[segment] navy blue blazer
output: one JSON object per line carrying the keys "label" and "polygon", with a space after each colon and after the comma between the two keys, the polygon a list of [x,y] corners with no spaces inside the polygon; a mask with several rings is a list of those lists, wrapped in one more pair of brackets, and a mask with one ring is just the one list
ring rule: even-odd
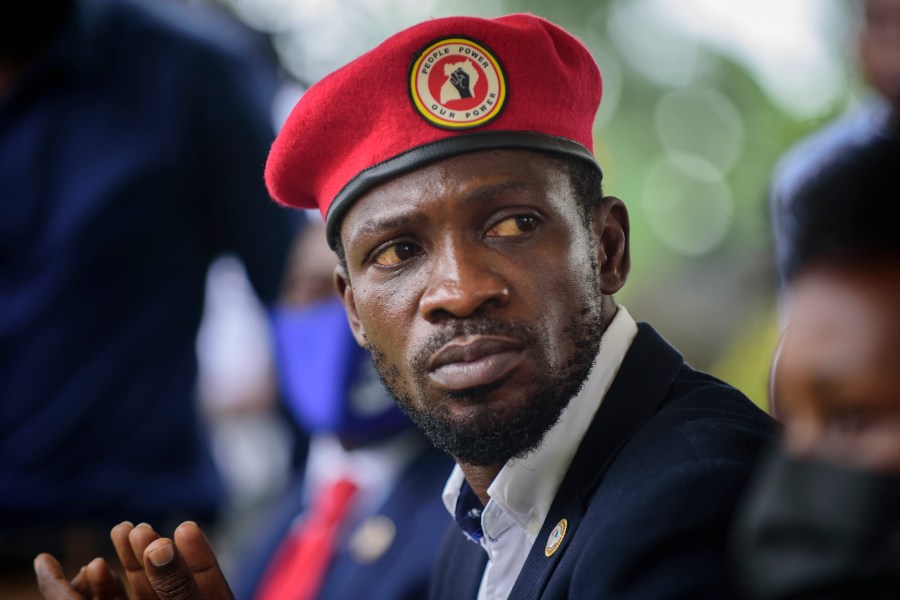
{"label": "navy blue blazer", "polygon": [[[390,520],[396,529],[393,540],[384,552],[370,562],[359,562],[349,550],[349,541],[353,536],[353,526],[340,544],[329,566],[316,600],[343,600],[355,598],[370,600],[423,600],[427,598],[430,580],[444,531],[452,521],[441,500],[441,493],[453,466],[452,459],[426,442],[422,452],[405,471],[385,502],[375,514]],[[233,587],[238,600],[250,600],[261,580],[267,565],[293,520],[302,509],[301,485],[297,485],[287,495],[281,508],[273,511],[273,517],[259,544],[244,557],[242,570]]]}
{"label": "navy blue blazer", "polygon": [[[651,327],[643,322],[563,481],[544,524],[511,593],[510,598],[637,600],[676,600],[731,599],[737,597],[729,577],[726,547],[733,510],[759,452],[773,434],[774,422],[734,388],[687,365],[680,354]],[[475,599],[486,562],[486,553],[453,524],[446,534],[431,591],[432,600]],[[564,518],[569,523],[559,548],[548,558],[544,552],[551,531]]]}

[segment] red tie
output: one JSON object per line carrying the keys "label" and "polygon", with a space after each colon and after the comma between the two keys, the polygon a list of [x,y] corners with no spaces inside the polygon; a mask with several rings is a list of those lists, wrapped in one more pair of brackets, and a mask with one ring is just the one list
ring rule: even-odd
{"label": "red tie", "polygon": [[283,540],[266,571],[254,600],[313,600],[320,587],[332,555],[335,538],[348,507],[357,489],[356,485],[348,480],[340,479],[321,490],[300,525],[293,528]]}

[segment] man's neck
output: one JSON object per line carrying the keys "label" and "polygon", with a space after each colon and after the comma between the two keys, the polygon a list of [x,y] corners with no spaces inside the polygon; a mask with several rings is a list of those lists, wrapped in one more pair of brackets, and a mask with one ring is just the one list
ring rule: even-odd
{"label": "man's neck", "polygon": [[486,506],[490,497],[487,492],[488,488],[504,466],[505,462],[493,465],[485,466],[476,466],[456,461],[464,474],[467,482],[482,504],[482,506]]}

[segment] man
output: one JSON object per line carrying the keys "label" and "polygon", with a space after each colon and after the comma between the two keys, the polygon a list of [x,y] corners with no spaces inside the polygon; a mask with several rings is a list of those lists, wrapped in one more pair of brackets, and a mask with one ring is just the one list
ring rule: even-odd
{"label": "man", "polygon": [[864,75],[869,84],[893,107],[894,113],[891,119],[895,126],[899,125],[897,110],[900,105],[900,2],[896,0],[864,0],[864,24],[859,40],[859,52]]}
{"label": "man", "polygon": [[[365,598],[369,600],[413,600],[426,598],[433,566],[448,518],[439,494],[453,461],[430,443],[397,406],[381,384],[366,351],[355,343],[333,281],[337,259],[326,243],[324,224],[320,221],[306,224],[298,235],[288,263],[282,293],[272,317],[281,390],[292,416],[310,438],[308,459],[295,485],[272,507],[253,544],[244,545],[239,562],[241,566],[234,588],[236,598],[342,600],[348,598]],[[324,527],[331,535],[318,535]]]}
{"label": "man", "polygon": [[747,588],[754,599],[873,600],[900,596],[900,390],[900,244],[896,228],[900,218],[896,195],[900,157],[900,120],[900,3],[896,0],[867,0],[866,19],[860,40],[862,67],[868,81],[879,94],[858,117],[842,120],[805,140],[785,158],[776,176],[772,203],[779,271],[785,286],[787,326],[773,366],[772,404],[786,423],[785,435],[759,474],[737,528],[734,550]]}
{"label": "man", "polygon": [[207,268],[217,255],[230,251],[241,258],[261,299],[273,301],[291,236],[290,215],[269,201],[258,171],[274,136],[269,109],[278,76],[255,36],[221,19],[208,20],[176,4],[119,0],[50,0],[4,5],[0,19],[0,185],[4,215],[0,219],[0,490],[0,587],[14,596],[12,572],[22,572],[20,585],[33,589],[32,561],[36,551],[52,551],[73,567],[102,552],[111,554],[107,524],[126,518],[148,520],[167,528],[189,518],[211,522],[222,507],[224,487],[211,455],[195,403],[196,373],[195,340],[202,313]]}
{"label": "man", "polygon": [[[448,532],[431,595],[435,598],[733,598],[724,562],[725,538],[731,511],[758,450],[772,429],[768,418],[737,391],[687,366],[679,354],[647,325],[639,326],[611,297],[625,284],[630,268],[628,213],[623,202],[600,191],[601,173],[593,154],[592,126],[600,98],[600,73],[586,48],[562,29],[533,15],[514,15],[492,20],[461,17],[432,20],[403,31],[314,86],[298,104],[272,148],[265,177],[277,200],[299,207],[318,206],[325,216],[329,241],[342,260],[336,278],[354,335],[371,353],[379,373],[403,410],[458,463],[444,490],[444,502],[457,521]],[[172,576],[187,593],[226,590],[194,525],[183,525],[173,541],[155,539],[152,530],[123,524],[112,533],[128,565],[145,564],[131,575],[144,590]],[[36,567],[46,590],[67,589],[50,557],[40,556]],[[99,564],[75,586],[106,585],[104,566]],[[441,95],[450,76],[465,93]]]}
{"label": "man", "polygon": [[[796,260],[794,254],[800,227],[808,227],[798,210],[815,211],[815,200],[798,202],[798,198],[814,198],[806,189],[812,184],[820,172],[830,169],[833,164],[854,160],[855,147],[863,151],[875,139],[890,135],[900,127],[900,0],[867,0],[861,5],[864,11],[862,27],[859,32],[858,42],[861,72],[875,93],[852,111],[804,139],[789,151],[780,162],[775,172],[770,197],[776,261],[781,281],[785,284]],[[786,300],[791,300],[788,292]]]}
{"label": "man", "polygon": [[900,241],[896,228],[900,215],[895,193],[900,183],[900,136],[887,131],[839,147],[807,164],[805,183],[787,206],[794,226],[790,261],[783,270],[790,299],[786,331],[773,370],[773,399],[786,424],[784,439],[764,465],[736,535],[738,559],[753,599],[886,599],[900,596],[900,383]]}

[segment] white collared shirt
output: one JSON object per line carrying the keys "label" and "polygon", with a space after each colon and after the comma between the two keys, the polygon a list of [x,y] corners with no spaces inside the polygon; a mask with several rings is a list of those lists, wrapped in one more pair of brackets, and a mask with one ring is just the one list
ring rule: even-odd
{"label": "white collared shirt", "polygon": [[[540,446],[525,457],[509,461],[498,474],[487,490],[490,499],[481,514],[481,527],[484,535],[479,541],[489,558],[480,586],[478,600],[503,600],[508,597],[542,526],[560,485],[591,422],[614,378],[637,332],[637,325],[625,308],[619,306],[616,315],[603,335],[600,349],[585,385],[563,411],[559,421],[549,430]],[[464,475],[458,464],[453,470],[442,495],[445,507],[454,517]]]}

